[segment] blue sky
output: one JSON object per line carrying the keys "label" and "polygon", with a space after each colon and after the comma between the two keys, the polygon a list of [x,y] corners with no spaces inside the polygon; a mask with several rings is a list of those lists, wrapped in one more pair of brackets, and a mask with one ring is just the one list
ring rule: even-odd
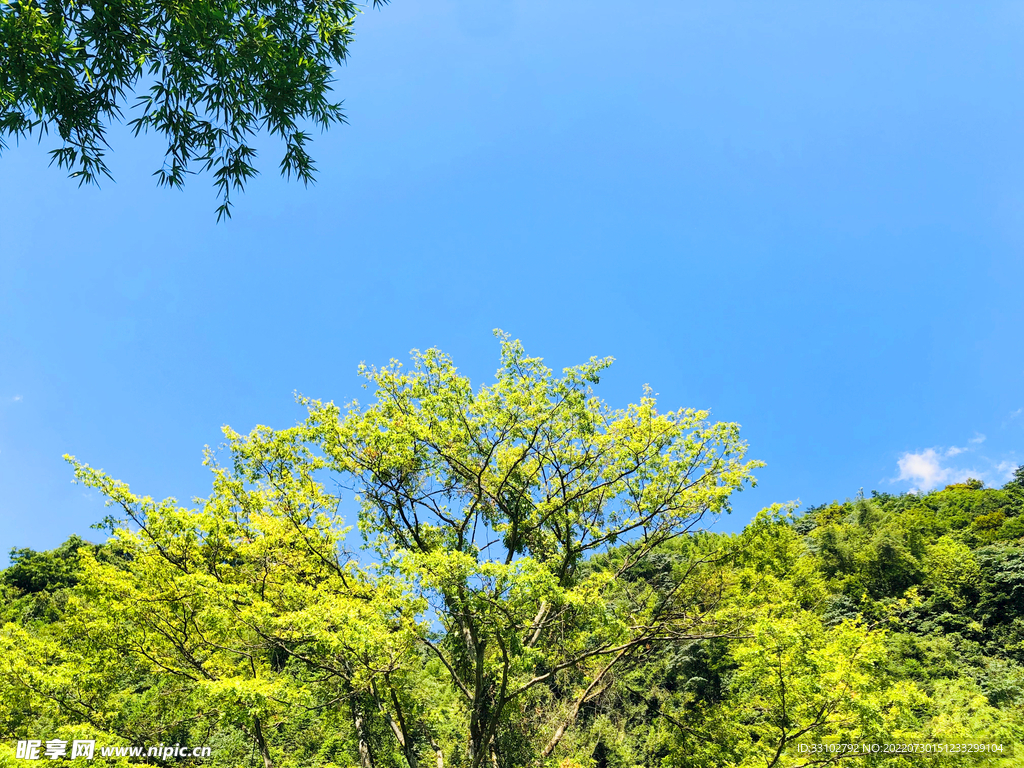
{"label": "blue sky", "polygon": [[315,140],[320,182],[309,190],[275,177],[280,148],[261,144],[263,174],[238,201],[234,220],[217,226],[210,178],[191,178],[184,192],[157,189],[150,174],[161,164],[161,143],[112,131],[114,183],[83,190],[47,164],[47,144],[12,147],[0,160],[0,547],[50,548],[103,516],[101,501],[70,481],[65,451],[128,482],[139,492],[186,499],[209,491],[201,447],[220,442],[219,427],[289,426],[302,416],[291,392],[342,401],[361,395],[355,366],[406,357],[411,348],[441,347],[478,382],[492,375],[499,357],[491,329],[502,327],[557,369],[599,354],[618,359],[598,391],[615,406],[634,401],[649,382],[665,407],[708,407],[716,419],[740,422],[752,456],[766,461],[758,487],[735,497],[732,529],[771,502],[799,499],[803,507],[865,492],[927,488],[974,475],[998,486],[1024,453],[1024,3],[911,3],[559,2],[395,2],[360,19],[350,62],[337,73],[350,123]]}

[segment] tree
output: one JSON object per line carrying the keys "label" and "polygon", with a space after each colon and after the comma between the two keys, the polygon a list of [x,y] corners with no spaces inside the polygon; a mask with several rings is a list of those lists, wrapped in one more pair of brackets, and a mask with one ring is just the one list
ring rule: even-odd
{"label": "tree", "polygon": [[1012,477],[1004,486],[1005,489],[1020,492],[1024,492],[1024,465],[1019,465],[1014,471]]}
{"label": "tree", "polygon": [[[309,417],[292,429],[257,428],[244,437],[226,428],[229,463],[209,454],[214,488],[190,507],[140,496],[98,470],[75,463],[77,478],[102,492],[116,511],[106,522],[113,535],[100,545],[74,537],[49,553],[17,549],[0,577],[0,750],[0,765],[15,764],[16,739],[98,739],[98,745],[209,745],[215,768],[456,768],[525,766],[575,768],[790,768],[835,764],[912,766],[948,764],[947,753],[849,753],[837,744],[984,743],[992,747],[956,757],[957,764],[1006,768],[1020,764],[1013,748],[1024,740],[1024,549],[1017,542],[982,543],[976,524],[1012,507],[1012,489],[954,488],[921,495],[881,496],[818,507],[793,522],[782,504],[763,511],[738,535],[698,531],[702,515],[724,508],[730,486],[751,466],[728,449],[735,427],[709,424],[699,412],[659,413],[650,395],[623,411],[610,410],[588,391],[608,361],[594,361],[556,376],[506,338],[497,381],[475,391],[440,352],[416,353],[414,367],[364,371],[377,396],[368,406],[343,409],[309,400]],[[357,510],[368,553],[350,554],[341,509]],[[914,580],[878,578],[901,546],[916,563]],[[344,507],[337,487],[359,493],[362,502]]]}
{"label": "tree", "polygon": [[[119,512],[106,520],[112,539],[96,552],[76,544],[75,569],[63,580],[62,610],[50,623],[12,622],[0,634],[8,721],[23,729],[42,711],[61,736],[85,727],[122,743],[149,743],[215,733],[225,762],[240,761],[249,748],[266,768],[311,760],[305,724],[344,734],[361,768],[450,762],[470,767],[525,765],[551,756],[584,707],[631,661],[668,643],[729,636],[735,627],[715,614],[723,586],[713,565],[725,556],[721,547],[690,546],[684,537],[708,514],[725,511],[732,491],[753,480],[736,424],[709,424],[705,411],[658,411],[651,392],[625,410],[611,410],[589,391],[611,360],[593,360],[558,377],[504,336],[497,382],[476,390],[437,349],[415,354],[412,373],[397,365],[363,372],[377,388],[377,401],[364,410],[308,401],[309,418],[290,430],[256,429],[245,437],[225,427],[232,464],[222,468],[210,453],[214,490],[193,509],[135,494],[125,484],[72,459],[78,480],[101,491]],[[379,560],[359,566],[344,550],[338,498],[324,488],[331,470],[340,484],[358,490],[360,530]],[[6,581],[30,586],[21,564],[50,560],[23,552]],[[682,540],[670,558],[658,549]]]}
{"label": "tree", "polygon": [[[401,668],[421,630],[416,623],[417,605],[393,579],[372,579],[338,547],[344,532],[335,513],[338,501],[311,477],[319,465],[286,430],[271,436],[263,429],[252,437],[231,440],[233,468],[220,467],[209,457],[214,474],[213,491],[196,510],[179,507],[173,498],[160,502],[132,493],[127,485],[71,458],[78,481],[99,490],[120,511],[106,521],[112,535],[103,558],[79,545],[75,588],[67,595],[61,620],[45,627],[8,626],[0,633],[4,678],[16,690],[0,700],[21,701],[49,714],[55,729],[86,724],[105,740],[129,744],[209,741],[213,732],[223,761],[241,763],[252,749],[265,767],[332,763],[332,748],[316,741],[325,734],[348,735],[365,768],[369,768],[373,737],[369,727],[378,679],[401,680]],[[24,563],[43,562],[47,557],[22,557],[11,573],[19,579]]]}
{"label": "tree", "polygon": [[41,553],[26,549],[12,550],[11,555],[11,565],[3,574],[3,581],[26,594],[31,594],[58,589],[76,584],[79,561],[78,550],[88,544],[78,536],[72,536],[68,541],[51,553]]}
{"label": "tree", "polygon": [[[104,160],[108,122],[123,117],[128,98],[142,85],[146,92],[136,99],[141,114],[127,123],[136,134],[153,130],[167,137],[164,165],[154,173],[162,186],[181,187],[187,174],[212,170],[219,198],[218,219],[231,214],[231,194],[257,173],[252,139],[261,129],[285,142],[281,173],[308,183],[314,179],[315,166],[306,148],[310,138],[303,125],[310,122],[324,129],[345,119],[340,104],[329,100],[332,66],[346,59],[358,6],[353,0],[230,0],[116,0],[109,2],[50,0],[0,0],[0,151],[5,135],[16,139],[56,132],[63,145],[51,151],[52,160],[84,184],[111,175]],[[373,0],[376,7],[388,0]]]}
{"label": "tree", "polygon": [[[527,357],[520,343],[501,335],[502,361],[495,383],[475,390],[447,356],[436,350],[415,354],[411,372],[398,364],[362,372],[376,389],[376,401],[364,410],[308,400],[310,436],[331,467],[353,479],[361,502],[360,529],[388,572],[402,574],[428,602],[440,630],[421,640],[442,664],[467,714],[466,760],[474,768],[488,761],[502,767],[550,757],[583,705],[607,684],[609,672],[653,646],[729,634],[715,615],[717,593],[713,581],[698,575],[715,553],[681,562],[664,590],[628,577],[647,564],[658,547],[695,529],[706,515],[726,511],[730,494],[750,481],[758,462],[742,460],[746,449],[735,424],[707,422],[707,412],[691,410],[659,412],[652,392],[624,410],[609,409],[590,389],[612,360],[594,358],[555,377],[539,358]],[[616,548],[614,567],[588,569],[588,560]],[[533,718],[538,702],[559,701],[539,720]]]}

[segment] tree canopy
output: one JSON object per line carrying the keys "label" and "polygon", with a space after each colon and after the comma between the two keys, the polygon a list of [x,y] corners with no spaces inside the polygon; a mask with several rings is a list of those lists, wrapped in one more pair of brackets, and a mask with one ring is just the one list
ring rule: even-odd
{"label": "tree canopy", "polygon": [[[814,745],[981,742],[1001,749],[958,754],[956,764],[1011,768],[1024,735],[1024,501],[1016,478],[1000,490],[972,481],[921,495],[876,495],[813,507],[799,516],[780,506],[764,510],[738,535],[711,533],[706,525],[753,476],[736,424],[710,422],[704,410],[661,410],[650,391],[626,409],[611,408],[592,392],[611,360],[594,359],[556,374],[504,335],[496,380],[476,388],[441,351],[415,352],[412,365],[361,369],[374,398],[365,407],[300,398],[309,415],[289,429],[257,428],[245,436],[225,427],[226,453],[206,451],[213,488],[190,506],[137,494],[124,483],[70,457],[77,480],[101,491],[112,507],[101,544],[74,537],[52,552],[15,551],[0,579],[0,728],[12,738],[96,739],[108,745],[209,744],[203,764],[380,768],[558,766],[562,768],[773,768],[838,764],[912,766],[948,764],[950,755],[808,752]],[[360,549],[344,513],[359,523]]]}
{"label": "tree canopy", "polygon": [[332,67],[346,60],[359,5],[349,0],[270,0],[266,2],[191,0],[115,0],[111,2],[65,2],[61,0],[0,0],[0,150],[5,149],[4,137],[18,139],[55,133],[61,145],[51,151],[52,161],[85,184],[111,174],[105,161],[107,127],[131,109],[138,115],[127,122],[135,135],[154,130],[168,142],[163,165],[154,174],[161,185],[181,188],[188,174],[211,171],[220,201],[217,217],[230,216],[232,191],[241,190],[256,173],[253,139],[262,130],[285,143],[280,172],[308,183],[314,179],[315,165],[308,151],[309,126],[327,127],[345,121],[340,102],[331,100]]}

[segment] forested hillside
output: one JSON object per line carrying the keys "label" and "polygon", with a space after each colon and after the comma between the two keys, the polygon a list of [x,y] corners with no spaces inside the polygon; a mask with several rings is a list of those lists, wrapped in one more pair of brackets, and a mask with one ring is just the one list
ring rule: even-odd
{"label": "forested hillside", "polygon": [[[213,491],[190,508],[138,495],[100,471],[73,461],[78,480],[101,491],[113,504],[102,543],[74,537],[52,552],[16,550],[0,581],[0,764],[16,765],[16,741],[96,739],[97,744],[210,746],[206,758],[95,757],[120,766],[186,761],[210,766],[358,766],[372,768],[560,766],[570,768],[851,765],[1022,765],[1024,733],[1024,467],[1000,490],[972,480],[929,493],[861,496],[795,513],[780,507],[764,511],[738,536],[703,530],[753,476],[735,425],[708,423],[702,411],[659,412],[651,395],[627,409],[613,412],[589,392],[607,361],[593,361],[556,377],[507,339],[497,383],[474,392],[444,355],[425,352],[408,373],[397,366],[366,372],[378,399],[366,409],[307,401],[309,420],[290,430],[227,433],[230,462],[224,467],[209,453]],[[357,494],[363,551],[356,553],[327,478],[332,472]],[[829,751],[845,744],[985,745],[981,750],[951,754]]]}

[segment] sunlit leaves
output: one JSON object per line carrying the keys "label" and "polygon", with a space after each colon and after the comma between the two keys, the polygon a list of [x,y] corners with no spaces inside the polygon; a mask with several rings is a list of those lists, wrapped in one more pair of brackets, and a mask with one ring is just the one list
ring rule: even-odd
{"label": "sunlit leaves", "polygon": [[5,136],[18,139],[55,132],[62,145],[51,151],[52,161],[83,183],[93,183],[110,174],[105,158],[109,122],[137,112],[127,123],[135,134],[153,131],[166,138],[165,162],[154,174],[161,185],[181,188],[187,175],[211,170],[220,202],[217,219],[231,215],[232,195],[257,174],[255,140],[261,131],[285,143],[280,172],[308,184],[314,179],[315,167],[306,147],[311,136],[301,126],[312,125],[324,130],[345,120],[340,103],[330,100],[334,66],[345,62],[359,6],[350,0],[291,0],[249,1],[117,0],[113,2],[53,2],[49,0],[0,0],[0,150]]}
{"label": "sunlit leaves", "polygon": [[[679,583],[663,595],[634,581],[629,587],[618,579],[643,564],[655,548],[696,528],[704,516],[727,510],[730,494],[750,481],[757,462],[745,461],[737,424],[709,423],[707,412],[687,409],[660,412],[651,390],[625,409],[612,409],[591,391],[612,360],[594,358],[557,376],[538,358],[528,356],[520,343],[499,332],[501,363],[494,382],[474,388],[449,357],[435,349],[414,353],[413,364],[361,369],[376,398],[366,409],[308,400],[310,435],[335,470],[353,478],[361,501],[360,530],[383,562],[413,584],[428,601],[443,631],[430,646],[463,696],[470,725],[468,756],[474,768],[494,753],[498,760],[510,759],[503,745],[519,744],[518,759],[548,758],[583,703],[610,670],[647,645],[720,632],[709,606],[693,607],[694,569],[679,573]],[[568,698],[547,723],[523,716],[522,701],[557,691]],[[622,550],[615,570],[586,569],[588,559],[617,547]]]}

